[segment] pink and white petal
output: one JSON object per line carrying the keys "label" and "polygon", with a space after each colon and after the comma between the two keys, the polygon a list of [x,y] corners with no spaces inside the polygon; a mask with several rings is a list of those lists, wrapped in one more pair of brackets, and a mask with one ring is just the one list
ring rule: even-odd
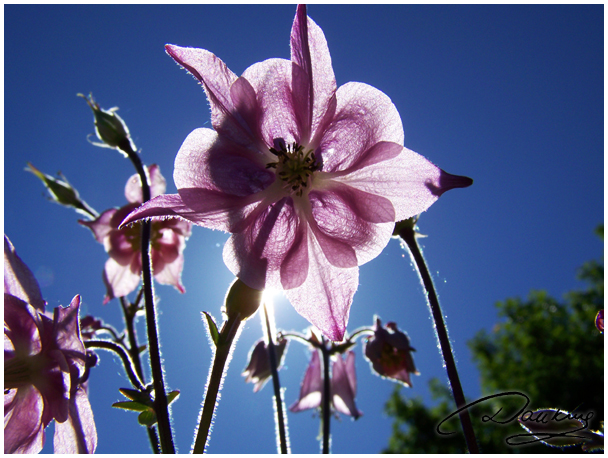
{"label": "pink and white petal", "polygon": [[355,356],[354,352],[349,351],[345,363],[341,354],[334,361],[332,367],[332,378],[331,382],[332,402],[336,410],[344,414],[352,416],[356,419],[363,414],[357,408],[354,400],[356,393]]}
{"label": "pink and white petal", "polygon": [[437,200],[442,193],[455,187],[465,187],[473,183],[469,178],[456,176],[448,174],[420,155],[404,147],[402,152],[394,158],[364,166],[346,174],[334,178],[334,180],[342,182],[362,191],[384,197],[391,201],[395,209],[395,220],[399,221],[411,217],[424,211]]}
{"label": "pink and white petal", "polygon": [[351,267],[364,264],[379,255],[389,242],[394,228],[394,210],[390,201],[383,197],[364,192],[340,182],[335,181],[327,184],[322,191],[311,191],[309,194],[312,216],[318,229],[314,232],[330,263],[337,267]]}
{"label": "pink and white petal", "polygon": [[322,158],[324,172],[337,172],[346,170],[359,161],[361,156],[377,143],[383,141],[396,143],[402,145],[404,136],[402,123],[398,111],[388,96],[377,89],[363,83],[350,82],[340,87],[336,92],[337,106],[335,115],[331,123],[324,132],[317,150]]}
{"label": "pink and white petal", "polygon": [[302,137],[301,142],[308,143],[314,135],[330,104],[329,101],[336,90],[336,82],[332,66],[331,59],[326,40],[322,30],[313,20],[306,16],[306,5],[298,5],[291,33],[291,59],[293,63],[292,82],[294,111],[300,125]]}
{"label": "pink and white petal", "polygon": [[[10,454],[15,453],[30,454],[39,453],[42,449],[44,442],[44,429],[45,425],[42,420],[42,415],[44,407],[43,399],[38,390],[31,385],[26,385],[10,392],[16,391],[11,400],[11,395],[5,395],[4,440],[4,454]],[[8,396],[11,402],[7,405],[7,396]]]}
{"label": "pink and white petal", "polygon": [[262,115],[260,132],[267,147],[273,147],[275,139],[281,138],[287,143],[300,142],[302,138],[302,132],[295,116],[291,87],[292,63],[284,59],[269,59],[253,65],[246,69],[243,75],[255,90],[260,111]]}
{"label": "pink and white petal", "polygon": [[69,408],[69,416],[65,422],[55,424],[54,447],[54,453],[69,454],[94,453],[97,443],[97,433],[92,411],[86,390],[83,386],[78,386],[75,394],[70,401]]}
{"label": "pink and white petal", "polygon": [[235,108],[234,115],[244,127],[246,126],[251,137],[254,141],[253,147],[261,152],[268,148],[263,141],[263,137],[260,130],[263,116],[262,110],[258,102],[256,93],[248,80],[243,77],[239,77],[232,85],[230,89],[231,98]]}
{"label": "pink and white petal", "polygon": [[309,231],[308,242],[308,250],[309,260],[308,275],[305,282],[299,287],[285,291],[286,296],[299,314],[320,330],[330,340],[339,341],[343,339],[354,294],[358,286],[358,267],[346,268],[337,268],[330,264],[313,234]]}
{"label": "pink and white petal", "polygon": [[295,229],[294,239],[291,247],[287,252],[280,267],[280,279],[282,287],[286,290],[298,287],[305,281],[308,274],[308,224],[300,218]]}
{"label": "pink and white petal", "polygon": [[38,317],[38,310],[21,299],[10,294],[4,293],[4,323],[5,345],[5,359],[8,357],[7,352],[14,352],[26,356],[40,352],[41,348],[41,343],[40,330],[42,326]]}
{"label": "pink and white petal", "polygon": [[289,407],[289,410],[293,412],[297,412],[321,406],[323,382],[321,374],[321,366],[319,352],[315,349],[312,354],[311,360],[306,370],[300,391],[299,399],[293,405]]}
{"label": "pink and white petal", "polygon": [[[247,225],[239,232],[232,235],[224,247],[223,257],[225,263],[232,273],[249,286],[256,289],[273,288],[281,288],[281,279],[280,270],[284,259],[288,253],[294,253],[291,249],[301,236],[300,221],[291,198],[284,198],[276,202],[263,201],[247,220]],[[301,281],[296,274],[288,272],[286,282],[290,284]],[[297,259],[304,262],[304,258],[298,254]],[[295,252],[300,252],[296,246]]]}
{"label": "pink and white petal", "polygon": [[162,284],[174,286],[180,293],[185,293],[185,289],[181,281],[181,276],[184,262],[184,258],[182,254],[180,254],[170,262],[161,262],[163,268],[155,269],[154,272],[154,276],[155,280]]}
{"label": "pink and white petal", "polygon": [[[84,355],[85,348],[80,336],[79,317],[79,308],[81,303],[81,299],[80,295],[76,295],[72,300],[68,307],[59,307],[54,309],[54,329],[56,344],[60,350],[78,353]],[[84,370],[84,361],[77,357],[74,362],[82,370]]]}
{"label": "pink and white petal", "polygon": [[166,51],[172,57],[202,83],[211,107],[211,119],[213,127],[224,136],[241,145],[247,145],[256,141],[249,128],[238,115],[230,94],[230,89],[238,77],[228,69],[224,62],[212,53],[204,49],[179,47],[174,45],[165,45]]}
{"label": "pink and white petal", "polygon": [[86,226],[92,231],[95,238],[98,242],[103,244],[105,237],[109,234],[111,230],[116,229],[111,225],[112,219],[118,210],[119,209],[113,208],[103,212],[98,218],[92,221],[81,220],[77,221],[82,225]]}
{"label": "pink and white petal", "polygon": [[[166,192],[166,180],[160,172],[160,167],[156,164],[152,164],[148,169],[151,197],[155,197]],[[134,174],[129,178],[125,187],[125,195],[128,202],[141,204],[143,200],[141,181],[139,174]]]}
{"label": "pink and white petal", "polygon": [[111,258],[106,261],[103,278],[107,288],[107,296],[110,300],[115,297],[121,297],[127,295],[136,289],[139,284],[141,275],[141,271],[133,271],[133,265],[137,263],[137,259],[133,259],[131,263],[126,265],[121,265]]}
{"label": "pink and white petal", "polygon": [[12,295],[30,304],[43,312],[45,308],[45,302],[42,297],[39,285],[32,272],[16,253],[15,248],[5,234],[4,239],[4,292]]}

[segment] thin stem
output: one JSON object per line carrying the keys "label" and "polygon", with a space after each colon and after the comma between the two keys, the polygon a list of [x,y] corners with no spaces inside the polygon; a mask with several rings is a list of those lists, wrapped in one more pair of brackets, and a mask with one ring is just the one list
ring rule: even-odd
{"label": "thin stem", "polygon": [[[416,239],[416,234],[414,228],[414,223],[410,225],[404,225],[398,232],[400,237],[406,242],[416,266],[422,282],[427,292],[428,304],[435,323],[435,329],[440,345],[442,355],[455,402],[458,409],[466,405],[464,395],[458,374],[441,309],[433,282],[421,251]],[[468,449],[470,453],[479,453],[477,442],[468,410],[464,409],[459,414],[460,421],[463,429]]]}
{"label": "thin stem", "polygon": [[242,322],[238,313],[237,315],[229,318],[223,325],[215,350],[213,366],[209,375],[207,383],[204,404],[199,417],[200,419],[195,441],[191,453],[198,454],[204,453],[205,449],[208,444],[210,428],[214,415],[215,408],[225,372],[225,367],[230,359],[232,343],[238,334]]}
{"label": "thin stem", "polygon": [[136,313],[132,312],[132,307],[124,296],[119,298],[124,314],[127,334],[129,341],[129,352],[134,363],[138,374],[141,379],[144,380],[143,371],[141,363],[140,355],[135,326],[135,319]]}
{"label": "thin stem", "polygon": [[324,337],[322,335],[322,345],[321,349],[323,358],[323,386],[322,409],[322,427],[323,431],[322,440],[322,454],[330,454],[330,422],[331,414],[330,410],[331,392],[329,367],[330,353]]}
{"label": "thin stem", "polygon": [[299,333],[293,332],[285,332],[281,331],[280,330],[279,335],[286,338],[292,338],[290,339],[299,341],[308,347],[312,344],[313,344],[307,337]]}
{"label": "thin stem", "polygon": [[136,373],[133,363],[129,355],[123,346],[113,342],[104,340],[88,340],[84,342],[86,348],[99,348],[114,352],[120,357],[128,377],[134,387],[141,391],[145,391],[144,385]]}
{"label": "thin stem", "polygon": [[373,335],[375,332],[373,328],[368,326],[364,326],[366,327],[361,327],[356,329],[348,338],[349,341],[353,339],[361,334]]}
{"label": "thin stem", "polygon": [[[142,221],[142,247],[141,251],[142,259],[143,284],[147,327],[149,356],[154,388],[154,406],[157,418],[162,453],[175,454],[175,447],[173,442],[167,398],[165,389],[159,343],[151,268],[150,247],[151,223],[147,221]],[[151,196],[148,175],[137,153],[132,149],[130,141],[126,141],[119,148],[126,153],[136,169],[141,181],[143,202],[148,201]]]}
{"label": "thin stem", "polygon": [[287,454],[290,452],[289,447],[289,440],[286,433],[286,419],[284,413],[284,409],[279,377],[278,370],[278,364],[276,352],[276,348],[273,337],[273,331],[274,327],[271,326],[268,308],[264,302],[264,307],[265,326],[267,333],[268,344],[267,349],[269,357],[274,392],[276,421],[278,432],[278,441],[279,449],[281,454]]}

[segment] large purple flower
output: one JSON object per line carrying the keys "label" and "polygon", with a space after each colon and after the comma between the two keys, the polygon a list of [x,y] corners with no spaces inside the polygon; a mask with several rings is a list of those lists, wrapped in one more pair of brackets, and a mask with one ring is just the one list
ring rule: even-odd
{"label": "large purple flower", "polygon": [[78,322],[80,296],[75,296],[69,307],[55,309],[52,317],[46,316],[38,285],[31,272],[16,254],[10,241],[5,237],[4,349],[4,453],[38,453],[42,448],[44,441],[44,430],[51,420],[56,419],[54,443],[54,453],[94,453],[97,441],[96,430],[84,380],[86,361],[86,353],[80,334]]}
{"label": "large purple flower", "polygon": [[166,45],[167,52],[202,83],[211,107],[211,119],[214,130],[203,128],[193,131],[184,142],[175,159],[174,178],[179,194],[158,196],[129,215],[123,224],[146,218],[179,217],[205,227],[224,230],[233,233],[224,248],[224,260],[229,269],[250,287],[283,289],[296,310],[331,339],[337,341],[343,338],[353,297],[358,285],[358,267],[376,257],[389,242],[395,222],[425,211],[447,189],[471,185],[472,180],[446,173],[403,145],[404,133],[399,113],[387,95],[368,85],[350,82],[337,89],[326,40],[322,31],[306,14],[306,7],[299,5],[291,32],[291,60],[271,59],[252,65],[238,78],[221,60],[207,50]]}
{"label": "large purple flower", "polygon": [[[79,220],[81,224],[90,228],[98,242],[103,244],[110,257],[105,264],[103,277],[107,290],[105,303],[116,297],[126,296],[138,287],[141,277],[141,225],[118,229],[119,225],[126,216],[143,202],[143,198],[140,177],[136,174],[128,179],[125,189],[125,195],[129,204],[118,209],[114,208],[105,211],[96,219],[92,221]],[[159,283],[174,285],[182,294],[185,290],[181,282],[181,274],[184,260],[183,255],[185,243],[191,232],[191,223],[175,219],[153,222],[151,230],[151,255],[154,277]],[[152,197],[165,193],[166,182],[157,165],[153,164],[149,168]]]}

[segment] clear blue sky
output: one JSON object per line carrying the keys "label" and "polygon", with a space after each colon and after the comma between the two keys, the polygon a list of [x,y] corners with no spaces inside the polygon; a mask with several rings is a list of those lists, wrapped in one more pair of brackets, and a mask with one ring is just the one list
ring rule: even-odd
{"label": "clear blue sky", "polygon": [[[309,5],[308,13],[325,31],[338,84],[361,80],[391,96],[402,117],[407,145],[450,173],[470,176],[476,181],[472,187],[448,192],[421,217],[419,227],[429,237],[422,241],[444,308],[466,396],[480,396],[479,379],[466,344],[480,328],[491,329],[497,319],[493,303],[511,296],[526,296],[531,289],[547,289],[554,297],[581,285],[575,278],[576,269],[585,261],[600,256],[604,248],[592,231],[603,219],[603,6],[340,6]],[[202,88],[163,51],[165,43],[205,48],[219,56],[238,75],[255,62],[274,57],[289,58],[289,34],[296,6],[73,6],[5,5],[4,110],[4,230],[40,282],[49,308],[68,303],[76,293],[83,295],[84,310],[120,327],[119,303],[101,304],[105,291],[100,275],[107,255],[88,230],[78,225],[76,213],[44,200],[42,183],[24,170],[27,160],[46,173],[61,171],[97,211],[125,204],[124,184],[135,171],[116,151],[90,146],[85,137],[93,132],[92,113],[76,92],[92,93],[103,108],[119,106],[146,164],[158,163],[172,193],[176,191],[172,178],[174,157],[189,131],[210,124],[208,107]],[[222,299],[232,278],[220,255],[228,235],[196,226],[185,250],[184,294],[158,284],[161,340],[168,386],[182,391],[172,410],[179,451],[188,453],[210,362],[210,351],[199,312],[206,310],[219,319]],[[360,285],[352,307],[349,329],[371,324],[375,312],[409,332],[420,372],[406,395],[428,398],[427,381],[431,376],[446,380],[424,296],[407,254],[392,240],[383,254],[360,269]],[[209,449],[213,453],[272,453],[276,451],[270,385],[255,395],[240,375],[251,347],[262,335],[258,316],[246,324],[230,365]],[[116,357],[100,351],[101,362],[91,375],[90,396],[97,423],[100,453],[148,452],[147,437],[133,413],[112,409],[109,404],[122,399],[117,388],[130,386]],[[357,347],[358,406],[365,414],[357,421],[332,422],[334,453],[378,453],[388,442],[392,423],[382,412],[394,384],[373,375]],[[317,453],[319,422],[310,412],[288,415],[293,453]],[[281,375],[287,406],[296,400],[309,355],[303,345],[291,343]],[[278,327],[303,331],[307,324],[285,300],[276,303]],[[52,450],[52,437],[49,433],[45,450]]]}

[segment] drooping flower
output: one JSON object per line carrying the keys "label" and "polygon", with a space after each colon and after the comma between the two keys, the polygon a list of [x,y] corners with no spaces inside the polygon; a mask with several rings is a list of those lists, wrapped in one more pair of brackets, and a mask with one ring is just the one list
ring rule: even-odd
{"label": "drooping flower", "polygon": [[230,271],[254,289],[282,289],[296,310],[332,340],[339,341],[343,338],[353,297],[358,285],[358,267],[376,257],[389,242],[395,222],[423,212],[447,190],[470,185],[472,180],[446,173],[421,156],[403,146],[404,135],[400,116],[390,99],[382,92],[366,84],[351,82],[337,88],[326,40],[322,31],[306,14],[305,6],[299,5],[291,32],[291,60],[271,59],[252,65],[239,78],[218,58],[207,50],[166,45],[167,53],[201,82],[211,106],[211,119],[214,129],[198,128],[188,136],[176,156],[174,178],[178,194],[160,196],[148,202],[127,217],[123,225],[145,218],[157,219],[178,217],[202,226],[233,233],[224,248],[224,260]]}
{"label": "drooping flower", "polygon": [[[249,362],[246,368],[242,373],[246,383],[254,383],[254,387],[253,391],[257,392],[262,389],[271,376],[270,361],[268,355],[268,347],[263,338],[254,346],[250,353]],[[283,338],[279,338],[275,345],[275,350],[277,358],[277,367],[280,368],[287,345],[289,339]]]}
{"label": "drooping flower", "polygon": [[80,334],[78,322],[80,296],[76,295],[68,307],[55,309],[51,318],[44,313],[44,302],[41,303],[40,289],[31,272],[16,254],[13,246],[5,235],[4,351],[4,453],[39,453],[44,443],[44,430],[51,420],[56,419],[54,443],[54,453],[93,453],[96,447],[97,439],[95,424],[86,389],[85,373],[87,356]]}
{"label": "drooping flower", "polygon": [[[103,277],[107,290],[104,304],[115,297],[126,296],[138,287],[141,276],[141,228],[139,224],[119,229],[120,223],[127,215],[141,204],[143,200],[140,177],[136,174],[130,177],[125,188],[125,195],[129,204],[118,209],[114,208],[105,211],[96,219],[92,221],[79,220],[79,223],[90,228],[98,242],[103,244],[110,257],[105,264]],[[191,223],[176,219],[152,222],[151,235],[151,255],[154,277],[159,283],[174,285],[181,293],[186,292],[180,280],[184,260],[183,253],[185,243],[191,232]],[[158,166],[154,164],[149,167],[152,197],[160,195],[166,191],[166,180],[161,174]]]}
{"label": "drooping flower", "polygon": [[377,316],[374,331],[374,335],[366,341],[364,352],[374,371],[381,376],[402,382],[406,386],[411,387],[412,385],[410,374],[419,375],[414,363],[411,352],[416,350],[410,346],[410,342],[407,335],[398,329],[396,323],[390,322],[386,324],[386,327],[382,327],[381,321]]}
{"label": "drooping flower", "polygon": [[[355,353],[349,350],[345,362],[342,355],[337,355],[333,358],[331,382],[330,390],[331,394],[331,404],[336,411],[351,416],[355,419],[359,418],[363,414],[357,408],[355,404],[355,398],[357,386],[355,368]],[[301,387],[299,399],[289,409],[293,412],[298,412],[309,409],[321,407],[323,397],[323,383],[321,363],[318,350],[314,350],[308,367],[305,374]]]}

